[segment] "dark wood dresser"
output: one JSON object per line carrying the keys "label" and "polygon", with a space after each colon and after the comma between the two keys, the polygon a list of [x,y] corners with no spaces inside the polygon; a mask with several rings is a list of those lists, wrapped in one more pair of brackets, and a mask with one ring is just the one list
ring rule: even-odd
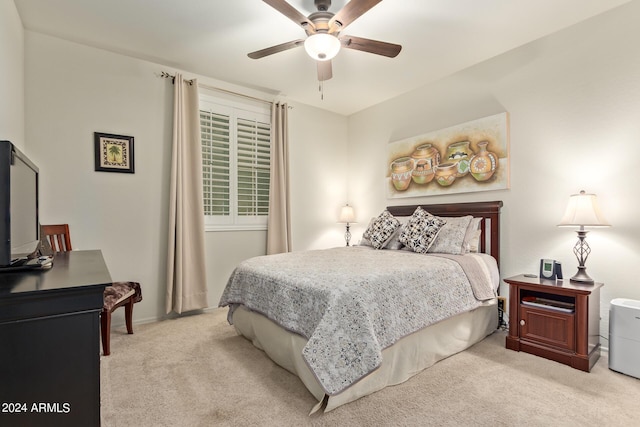
{"label": "dark wood dresser", "polygon": [[110,275],[100,250],[56,253],[52,269],[38,271],[0,272],[0,425],[33,426],[96,426],[100,424],[100,334],[99,317],[103,302],[104,287],[112,283]]}

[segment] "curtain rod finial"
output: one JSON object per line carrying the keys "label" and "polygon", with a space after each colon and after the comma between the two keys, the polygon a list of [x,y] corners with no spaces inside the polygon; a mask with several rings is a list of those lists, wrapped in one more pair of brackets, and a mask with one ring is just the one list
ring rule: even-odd
{"label": "curtain rod finial", "polygon": [[175,81],[175,75],[172,75],[164,71],[161,71],[160,76],[162,78],[170,78],[172,81],[173,84]]}

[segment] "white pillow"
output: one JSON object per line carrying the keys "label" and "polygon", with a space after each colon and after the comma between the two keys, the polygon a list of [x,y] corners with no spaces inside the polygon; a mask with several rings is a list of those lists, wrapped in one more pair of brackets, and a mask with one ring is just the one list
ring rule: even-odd
{"label": "white pillow", "polygon": [[363,234],[363,235],[359,243],[357,244],[360,246],[365,246],[372,247],[372,245],[370,241],[366,238],[363,236],[366,234],[366,230],[368,230],[371,225],[371,224],[375,219],[375,217],[372,217],[368,224],[367,228]]}
{"label": "white pillow", "polygon": [[465,251],[466,253],[479,251],[479,246],[481,231],[480,225],[483,218],[478,218],[474,217],[471,221],[467,229],[466,234],[464,239]]}
{"label": "white pillow", "polygon": [[396,217],[400,223],[400,227],[398,227],[384,247],[385,249],[396,250],[402,249],[404,246],[399,240],[400,235],[402,231],[404,225],[408,223],[410,217]]}
{"label": "white pillow", "polygon": [[467,249],[469,253],[476,253],[480,252],[480,239],[482,231],[483,230],[480,229],[476,230],[472,233],[473,235],[471,239],[469,240],[468,244]]}
{"label": "white pillow", "polygon": [[471,215],[458,217],[446,217],[446,223],[439,232],[436,239],[428,250],[431,253],[441,253],[459,255],[466,253],[465,237],[470,223],[473,218]]}

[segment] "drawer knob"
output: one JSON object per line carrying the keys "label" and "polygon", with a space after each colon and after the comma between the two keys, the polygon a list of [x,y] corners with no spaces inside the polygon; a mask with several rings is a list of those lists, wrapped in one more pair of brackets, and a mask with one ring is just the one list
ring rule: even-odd
{"label": "drawer knob", "polygon": [[523,319],[521,320],[520,321],[520,325],[523,326],[525,325],[525,320]]}

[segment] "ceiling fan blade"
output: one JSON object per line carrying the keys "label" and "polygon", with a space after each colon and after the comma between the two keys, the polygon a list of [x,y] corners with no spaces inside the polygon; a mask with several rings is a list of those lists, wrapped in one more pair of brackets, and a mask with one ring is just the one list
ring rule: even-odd
{"label": "ceiling fan blade", "polygon": [[330,33],[338,32],[342,30],[355,20],[383,0],[351,0],[339,11],[331,18],[328,24]]}
{"label": "ceiling fan blade", "polygon": [[363,38],[352,36],[341,36],[339,38],[343,47],[351,49],[358,50],[389,57],[394,58],[400,53],[402,46],[400,45],[384,42]]}
{"label": "ceiling fan blade", "polygon": [[257,59],[297,47],[304,45],[304,40],[300,39],[269,47],[253,52],[249,53],[248,56],[253,59]]}
{"label": "ceiling fan blade", "polygon": [[271,6],[303,28],[306,31],[310,33],[314,33],[316,29],[314,24],[307,17],[302,14],[296,9],[284,0],[262,0],[266,3]]}
{"label": "ceiling fan blade", "polygon": [[318,79],[319,81],[323,81],[328,80],[332,78],[332,65],[331,60],[326,60],[328,61],[316,61],[317,63],[317,67]]}

